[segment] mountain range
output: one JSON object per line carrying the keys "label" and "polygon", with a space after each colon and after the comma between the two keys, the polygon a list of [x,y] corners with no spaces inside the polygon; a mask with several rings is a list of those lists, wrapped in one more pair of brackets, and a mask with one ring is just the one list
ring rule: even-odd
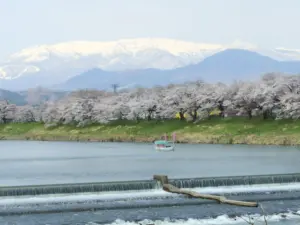
{"label": "mountain range", "polygon": [[250,79],[258,78],[263,73],[271,72],[294,73],[300,73],[300,50],[280,48],[272,49],[263,49],[247,43],[234,43],[230,45],[206,44],[186,42],[169,39],[159,39],[145,38],[143,39],[129,39],[110,42],[70,42],[51,45],[43,45],[25,49],[10,56],[0,64],[0,88],[12,90],[23,90],[34,87],[41,86],[48,88],[70,90],[88,88],[107,89],[113,84],[118,84],[122,87],[164,85],[170,82],[174,83],[200,79],[210,82],[229,82],[233,80]]}
{"label": "mountain range", "polygon": [[199,63],[183,67],[170,70],[149,69],[130,71],[115,72],[100,70],[102,69],[93,69],[72,78],[60,85],[59,84],[59,89],[70,90],[89,88],[98,89],[107,89],[111,87],[111,85],[116,83],[124,87],[142,86],[147,87],[158,85],[166,85],[170,83],[179,83],[196,80],[203,80],[207,82],[218,82],[229,83],[235,80],[253,80],[258,79],[262,74],[272,72],[279,72],[289,74],[295,74],[300,73],[300,61],[278,61],[251,51],[238,49],[228,49],[208,57]]}
{"label": "mountain range", "polygon": [[38,87],[40,88],[29,89],[25,91],[14,92],[8,90],[0,89],[0,101],[1,101],[5,100],[12,104],[15,104],[19,106],[28,105],[26,104],[35,105],[39,105],[44,102],[48,100],[56,100],[61,98],[67,95],[69,93],[65,91],[55,91]]}

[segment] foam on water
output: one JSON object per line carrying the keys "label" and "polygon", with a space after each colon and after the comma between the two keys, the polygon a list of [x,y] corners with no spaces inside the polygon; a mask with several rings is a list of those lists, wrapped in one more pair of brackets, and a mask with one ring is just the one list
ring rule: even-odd
{"label": "foam on water", "polygon": [[[175,198],[182,198],[182,195],[175,194],[169,193],[163,190],[153,189],[155,190],[128,191],[122,191],[90,193],[64,194],[55,194],[32,196],[2,197],[1,199],[0,206],[7,205],[13,205],[36,204],[45,204],[67,202],[76,202],[99,201],[129,200],[136,199],[166,198],[168,197]],[[251,185],[229,186],[212,187],[196,188],[190,188],[185,190],[191,190],[202,193],[207,194],[214,194],[247,193],[263,193],[283,191],[300,191],[300,183],[290,183],[286,184]]]}
{"label": "foam on water", "polygon": [[[140,221],[131,221],[117,220],[112,223],[106,224],[104,225],[147,225],[151,224],[158,225],[230,225],[234,224],[238,225],[251,224],[252,221],[254,225],[261,224],[266,224],[265,219],[266,219],[268,224],[299,224],[300,218],[300,211],[296,212],[293,212],[276,214],[263,216],[258,214],[252,215],[246,215],[234,217],[230,217],[226,215],[219,216],[215,218],[199,219],[193,219],[191,218],[187,220],[173,220],[169,219],[161,220],[147,220],[147,219]],[[86,223],[89,225],[96,224],[98,223]]]}

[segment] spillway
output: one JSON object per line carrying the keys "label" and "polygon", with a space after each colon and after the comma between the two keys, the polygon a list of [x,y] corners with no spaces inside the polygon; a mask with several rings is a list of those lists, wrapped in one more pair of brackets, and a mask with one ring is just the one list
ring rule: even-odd
{"label": "spillway", "polygon": [[[70,213],[78,213],[85,216],[84,212],[89,212],[94,211],[104,215],[101,219],[97,218],[101,223],[112,222],[108,219],[114,218],[114,213],[118,213],[118,218],[127,219],[137,218],[141,216],[144,218],[161,219],[171,215],[174,218],[182,219],[186,216],[192,216],[195,211],[202,212],[197,214],[197,218],[203,218],[206,216],[217,216],[215,212],[228,215],[231,213],[259,213],[259,208],[247,208],[231,206],[219,204],[215,201],[201,199],[189,198],[182,195],[169,193],[163,190],[160,181],[150,180],[146,180],[111,182],[85,183],[59,184],[24,186],[4,186],[0,187],[0,193],[1,197],[0,206],[0,217],[7,218],[20,215],[28,215],[28,218],[36,218],[39,214],[42,221],[49,214],[57,215],[63,213],[67,215]],[[267,207],[268,213],[276,213],[284,211],[287,209],[297,211],[299,207],[300,193],[300,173],[292,174],[280,174],[252,176],[211,177],[195,178],[169,179],[169,183],[180,188],[187,188],[200,193],[221,195],[235,200],[248,201],[256,201],[263,204]],[[182,209],[184,213],[180,214]]]}
{"label": "spillway", "polygon": [[[83,183],[57,184],[41,185],[17,186],[4,186],[0,187],[0,196],[17,196],[32,195],[55,194],[81,193],[92,192],[105,192],[128,191],[149,190],[160,189],[161,187],[160,183],[155,180],[138,180],[136,181],[105,182]],[[169,179],[169,183],[179,188],[195,188],[214,187],[227,186],[246,185],[269,184],[294,183],[300,182],[300,173],[294,173],[290,174],[284,174],[262,175],[240,176],[216,177],[193,178],[173,179]]]}
{"label": "spillway", "polygon": [[289,183],[300,182],[300,173],[293,173],[291,174],[285,174],[263,175],[241,176],[216,177],[201,178],[183,179],[173,179],[169,180],[170,183],[179,188],[184,188],[207,187],[229,186],[240,185],[245,185],[268,184],[272,184]]}

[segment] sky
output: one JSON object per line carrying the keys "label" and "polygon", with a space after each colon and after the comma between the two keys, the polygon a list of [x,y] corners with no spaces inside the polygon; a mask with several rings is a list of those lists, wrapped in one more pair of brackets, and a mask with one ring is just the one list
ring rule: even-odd
{"label": "sky", "polygon": [[300,0],[84,0],[0,0],[0,59],[5,57],[24,48],[44,44],[52,44],[60,42],[83,40],[88,41],[110,41],[127,38],[140,38],[145,37],[168,38],[205,43],[229,44],[237,40],[252,43],[265,48],[283,47],[300,49],[300,30],[298,26],[300,19]]}

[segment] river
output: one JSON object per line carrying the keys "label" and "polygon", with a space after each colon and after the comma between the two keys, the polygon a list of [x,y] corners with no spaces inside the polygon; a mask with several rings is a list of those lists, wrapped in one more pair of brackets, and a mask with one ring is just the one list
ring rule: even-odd
{"label": "river", "polygon": [[[214,177],[223,176],[298,173],[300,169],[299,159],[300,155],[300,148],[294,147],[259,146],[235,145],[202,145],[178,144],[175,152],[156,152],[151,144],[115,143],[44,142],[31,141],[0,141],[0,178],[1,186],[11,186],[70,183],[116,181],[143,180],[152,179],[153,174],[165,174],[172,178]],[[45,225],[65,225],[78,224],[86,225],[107,223],[113,225],[119,224],[136,225],[140,224],[183,225],[218,224],[247,224],[243,219],[230,216],[237,215],[261,213],[259,209],[245,208],[201,202],[174,195],[168,195],[161,190],[143,190],[137,193],[133,192],[93,193],[29,196],[15,196],[1,197],[0,206],[0,224]],[[230,187],[225,187],[217,192],[224,193],[234,198],[243,198],[262,201],[268,215],[269,224],[280,224],[293,225],[299,223],[300,183],[296,183],[292,186],[276,186],[270,184],[263,187],[242,186],[235,190]],[[40,213],[22,214],[17,212],[32,211],[40,210]],[[207,193],[216,192],[213,188],[207,187]],[[84,206],[95,210],[83,211]],[[244,194],[236,195],[237,191],[243,190]],[[5,215],[9,212],[15,212],[15,215]],[[50,208],[53,213],[46,213]]]}
{"label": "river", "polygon": [[237,175],[272,174],[290,173],[299,172],[300,168],[299,160],[300,156],[300,148],[288,147],[233,145],[202,145],[178,144],[175,152],[156,152],[151,144],[115,143],[88,143],[66,142],[46,142],[24,141],[0,141],[0,181],[2,185],[17,185],[90,182],[106,181],[135,180],[152,179],[153,174],[165,174],[172,178],[224,176]]}

